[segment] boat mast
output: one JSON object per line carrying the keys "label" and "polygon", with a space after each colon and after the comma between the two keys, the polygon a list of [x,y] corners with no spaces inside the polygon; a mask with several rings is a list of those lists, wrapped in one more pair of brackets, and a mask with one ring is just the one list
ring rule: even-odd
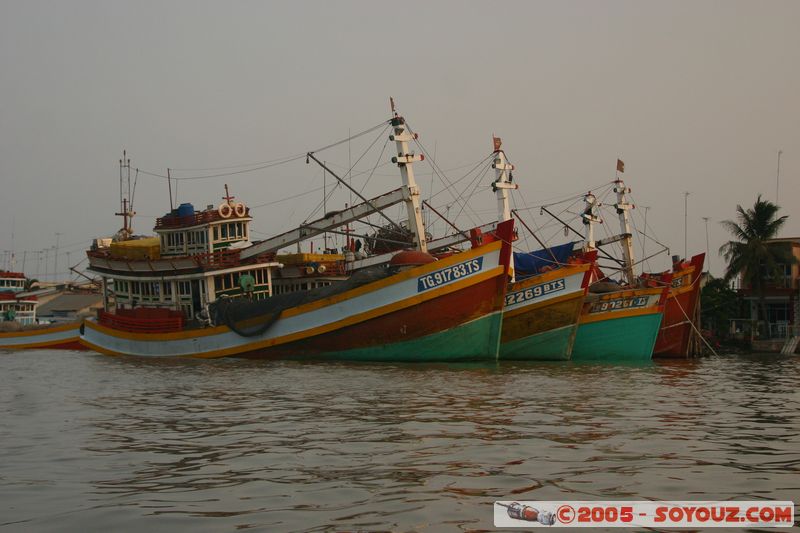
{"label": "boat mast", "polygon": [[602,223],[602,220],[596,214],[598,203],[595,195],[590,192],[584,196],[584,201],[586,206],[581,216],[583,224],[585,225],[585,237],[586,243],[585,250],[590,251],[598,249],[594,238],[594,223]]}
{"label": "boat mast", "polygon": [[633,268],[634,262],[633,246],[628,211],[635,206],[627,202],[626,194],[632,190],[626,187],[623,181],[618,177],[613,184],[615,184],[614,191],[617,196],[617,201],[614,206],[619,217],[621,230],[621,236],[624,263],[623,270],[627,283],[634,286],[636,280]]}
{"label": "boat mast", "polygon": [[398,164],[401,174],[408,217],[408,225],[418,251],[427,252],[427,244],[424,225],[422,220],[420,202],[420,192],[415,180],[412,165],[414,161],[424,161],[424,155],[416,155],[409,151],[408,142],[417,139],[417,134],[408,132],[404,118],[396,112],[394,101],[390,97],[390,103],[393,116],[391,123],[393,133],[388,139],[396,142],[397,156],[391,158],[392,162]]}
{"label": "boat mast", "polygon": [[135,213],[132,209],[132,194],[130,178],[130,158],[128,158],[125,149],[123,152],[123,158],[119,160],[120,166],[120,211],[114,215],[123,217],[123,227],[119,232],[124,240],[129,238],[133,234],[132,224],[132,220]]}
{"label": "boat mast", "polygon": [[511,172],[515,166],[509,163],[504,152],[501,148],[502,142],[500,138],[493,136],[494,150],[495,158],[492,166],[495,170],[495,180],[492,185],[493,191],[496,193],[498,205],[498,217],[501,222],[506,221],[511,219],[511,213],[509,205],[509,190],[518,189],[518,185],[513,183],[513,176]]}

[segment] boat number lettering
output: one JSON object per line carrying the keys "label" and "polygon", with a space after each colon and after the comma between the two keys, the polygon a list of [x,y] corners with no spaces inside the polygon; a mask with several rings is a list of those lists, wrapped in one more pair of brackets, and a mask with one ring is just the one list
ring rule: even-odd
{"label": "boat number lettering", "polygon": [[683,286],[686,276],[681,276],[681,277],[674,279],[673,279],[671,284],[672,288],[677,288]]}
{"label": "boat number lettering", "polygon": [[590,311],[592,313],[610,311],[614,311],[633,308],[643,307],[647,305],[648,297],[644,296],[639,297],[623,298],[601,302],[600,302],[593,305]]}
{"label": "boat number lettering", "polygon": [[483,257],[479,257],[471,260],[448,267],[418,278],[418,292],[422,292],[433,288],[470,275],[482,270]]}
{"label": "boat number lettering", "polygon": [[511,293],[506,295],[505,305],[509,306],[538,298],[545,295],[565,289],[565,279],[561,279],[541,284],[529,288]]}

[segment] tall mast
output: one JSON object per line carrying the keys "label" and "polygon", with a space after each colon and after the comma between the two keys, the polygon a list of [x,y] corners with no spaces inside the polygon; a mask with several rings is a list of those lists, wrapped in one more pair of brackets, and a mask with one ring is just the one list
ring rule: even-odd
{"label": "tall mast", "polygon": [[621,234],[621,240],[623,251],[624,264],[623,269],[627,283],[634,286],[636,280],[633,269],[634,261],[632,238],[628,214],[628,210],[632,209],[633,205],[627,202],[626,196],[631,190],[625,186],[624,182],[620,178],[616,178],[614,190],[617,196],[617,201],[614,205],[620,220]]}
{"label": "tall mast", "polygon": [[[499,222],[504,222],[511,219],[511,212],[509,204],[509,190],[518,189],[518,185],[513,183],[513,176],[511,171],[514,170],[514,165],[509,163],[504,152],[501,148],[502,142],[500,138],[493,135],[493,148],[495,157],[492,166],[495,170],[495,180],[491,185],[497,197],[497,201]],[[510,282],[515,282],[515,272],[512,265],[510,276]]]}
{"label": "tall mast", "polygon": [[596,250],[596,243],[594,237],[594,224],[603,222],[596,214],[598,205],[596,196],[590,192],[584,196],[584,201],[586,206],[581,216],[583,224],[585,225],[585,229],[586,251]]}
{"label": "tall mast", "polygon": [[119,160],[120,164],[120,211],[114,215],[123,217],[123,227],[120,232],[126,239],[133,234],[132,223],[132,219],[135,214],[132,203],[132,194],[130,178],[130,158],[128,158],[125,149],[123,152],[123,158]]}
{"label": "tall mast", "polygon": [[415,180],[412,166],[412,162],[425,160],[423,155],[417,155],[409,151],[408,142],[417,138],[417,134],[408,132],[404,118],[396,112],[393,99],[389,98],[393,116],[391,123],[393,134],[388,138],[396,143],[397,156],[392,158],[392,162],[397,164],[400,170],[405,193],[404,201],[406,205],[408,218],[408,225],[414,240],[414,244],[419,251],[427,252],[427,243],[421,214],[420,199],[420,192]]}
{"label": "tall mast", "polygon": [[504,152],[501,148],[502,142],[500,138],[493,136],[494,150],[495,158],[492,166],[495,170],[495,180],[492,185],[497,197],[498,207],[498,215],[500,222],[512,219],[509,205],[509,190],[518,189],[518,185],[512,183],[513,177],[511,172],[515,166],[509,163]]}

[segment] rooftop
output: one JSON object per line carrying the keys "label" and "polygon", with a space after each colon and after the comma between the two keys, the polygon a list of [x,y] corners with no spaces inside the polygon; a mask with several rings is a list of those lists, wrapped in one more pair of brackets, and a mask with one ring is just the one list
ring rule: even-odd
{"label": "rooftop", "polygon": [[77,312],[86,308],[102,304],[102,295],[98,294],[64,294],[51,300],[44,304],[40,305],[37,312],[39,316],[48,316],[55,312]]}

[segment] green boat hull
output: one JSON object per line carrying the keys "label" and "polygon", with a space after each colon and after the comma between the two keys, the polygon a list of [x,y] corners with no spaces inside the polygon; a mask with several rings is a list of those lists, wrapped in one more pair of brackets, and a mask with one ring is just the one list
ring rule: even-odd
{"label": "green boat hull", "polygon": [[412,340],[396,343],[327,353],[312,357],[297,356],[292,358],[376,362],[456,362],[473,361],[496,361],[499,348],[502,319],[502,311],[491,314],[453,328]]}
{"label": "green boat hull", "polygon": [[499,360],[535,361],[562,361],[569,360],[576,332],[576,326],[572,324],[567,326],[539,333],[531,336],[502,343],[500,347]]}
{"label": "green boat hull", "polygon": [[654,313],[645,315],[616,318],[588,323],[579,324],[575,341],[572,352],[572,361],[604,361],[608,362],[627,361],[647,361],[651,359],[662,319],[664,313]]}

